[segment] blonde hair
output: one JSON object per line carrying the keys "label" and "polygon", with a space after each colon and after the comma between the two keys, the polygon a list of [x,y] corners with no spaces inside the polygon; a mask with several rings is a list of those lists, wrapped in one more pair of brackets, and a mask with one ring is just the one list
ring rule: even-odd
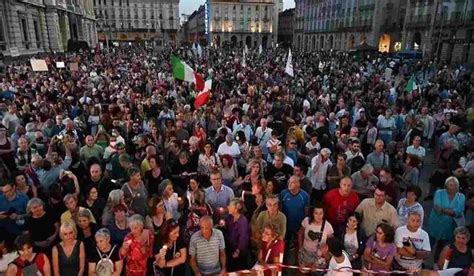
{"label": "blonde hair", "polygon": [[71,222],[64,222],[60,227],[59,235],[62,240],[64,239],[63,232],[69,229],[70,230],[72,230],[74,234],[74,239],[78,238],[77,237],[77,229],[75,224]]}
{"label": "blonde hair", "polygon": [[88,209],[83,209],[79,211],[78,216],[79,217],[84,217],[88,219],[88,220],[92,222],[93,220],[93,216],[92,212]]}

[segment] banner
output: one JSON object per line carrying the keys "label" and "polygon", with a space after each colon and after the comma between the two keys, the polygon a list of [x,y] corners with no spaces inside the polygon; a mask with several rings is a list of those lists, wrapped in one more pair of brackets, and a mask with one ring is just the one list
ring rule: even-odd
{"label": "banner", "polygon": [[65,68],[65,62],[58,62],[60,61],[56,62],[56,67],[59,68]]}

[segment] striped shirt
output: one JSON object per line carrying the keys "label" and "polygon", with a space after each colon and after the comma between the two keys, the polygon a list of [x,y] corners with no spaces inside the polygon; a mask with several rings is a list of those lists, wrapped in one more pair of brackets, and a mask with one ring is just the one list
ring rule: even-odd
{"label": "striped shirt", "polygon": [[191,237],[189,248],[189,254],[196,258],[197,265],[201,274],[209,274],[220,273],[221,269],[220,260],[219,255],[220,251],[225,249],[225,243],[223,235],[221,231],[217,229],[213,229],[212,234],[209,240],[206,239],[202,236],[201,231],[194,233]]}

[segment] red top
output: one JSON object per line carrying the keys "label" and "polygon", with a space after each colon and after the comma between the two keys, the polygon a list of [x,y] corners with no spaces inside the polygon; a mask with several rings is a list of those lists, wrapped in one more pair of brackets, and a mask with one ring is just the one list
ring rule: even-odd
{"label": "red top", "polygon": [[154,236],[152,232],[147,229],[144,229],[147,239],[143,243],[139,240],[135,239],[132,233],[128,233],[124,239],[124,243],[130,241],[131,241],[128,253],[125,257],[126,259],[126,264],[125,268],[127,276],[146,276],[147,262],[148,258],[152,255],[152,249],[154,242]]}
{"label": "red top", "polygon": [[[45,260],[46,256],[42,253],[34,253],[36,254],[33,259],[33,263],[35,263],[38,269],[41,274],[44,274],[44,266],[46,261]],[[22,276],[23,274],[23,269],[31,264],[27,263],[26,262],[26,261],[19,257],[13,261],[13,262],[17,268],[16,276]]]}
{"label": "red top", "polygon": [[[267,249],[267,243],[265,242],[262,243],[262,257],[266,264],[270,264],[268,265],[274,264],[274,259],[276,258],[280,258],[280,256],[283,256],[284,252],[284,245],[285,245],[283,240],[276,240],[272,241],[272,246],[269,246],[271,247]],[[272,275],[272,271],[268,269],[266,269],[262,272],[264,272],[264,276],[270,276]],[[283,262],[283,258],[281,258],[281,263]]]}
{"label": "red top", "polygon": [[284,245],[285,245],[283,240],[275,240],[270,248],[267,248],[267,243],[265,242],[262,243],[262,257],[266,264],[274,264],[274,258],[278,257],[279,259],[280,255],[284,253]]}
{"label": "red top", "polygon": [[332,189],[324,195],[323,200],[324,205],[327,209],[326,214],[327,219],[335,229],[345,223],[349,215],[353,213],[359,204],[360,202],[357,193],[351,191],[347,197],[344,197],[340,194],[339,189]]}

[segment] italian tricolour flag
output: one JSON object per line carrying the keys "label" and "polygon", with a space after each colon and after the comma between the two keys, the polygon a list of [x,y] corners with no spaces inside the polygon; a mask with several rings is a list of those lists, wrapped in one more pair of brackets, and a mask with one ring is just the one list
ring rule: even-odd
{"label": "italian tricolour flag", "polygon": [[176,56],[175,55],[171,55],[171,60],[173,75],[174,78],[185,81],[194,83],[197,91],[203,91],[205,87],[204,79],[187,64]]}
{"label": "italian tricolour flag", "polygon": [[203,90],[199,92],[195,99],[194,105],[196,109],[197,109],[201,106],[207,103],[209,99],[212,86],[212,79],[208,79],[205,83],[204,88]]}

